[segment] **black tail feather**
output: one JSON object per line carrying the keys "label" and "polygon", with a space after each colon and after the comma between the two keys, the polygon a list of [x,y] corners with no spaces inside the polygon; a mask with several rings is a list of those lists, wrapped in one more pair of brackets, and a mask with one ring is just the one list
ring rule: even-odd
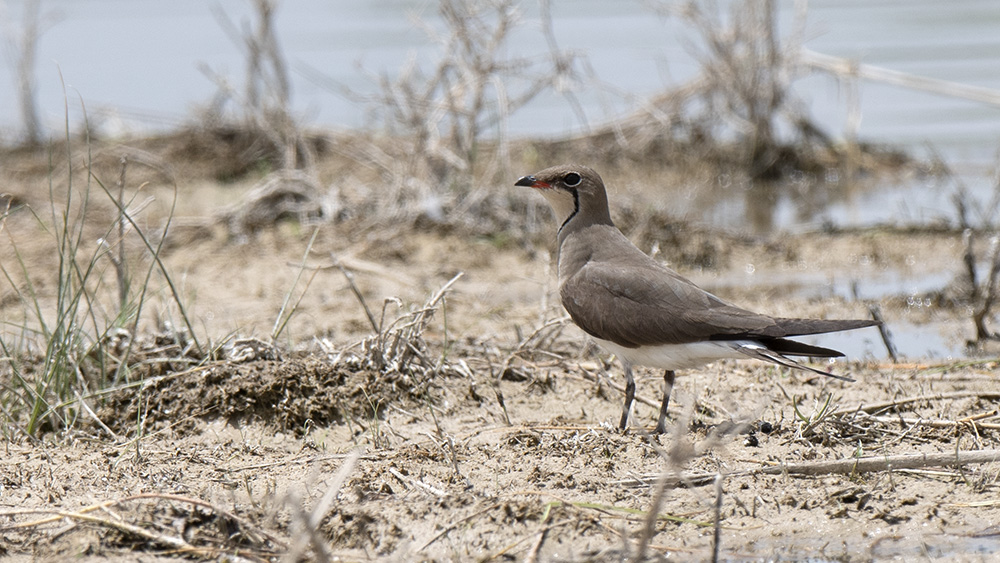
{"label": "black tail feather", "polygon": [[785,355],[827,358],[841,357],[845,354],[836,350],[812,345],[792,340],[780,338],[770,338],[768,339],[758,339],[758,341],[771,351]]}

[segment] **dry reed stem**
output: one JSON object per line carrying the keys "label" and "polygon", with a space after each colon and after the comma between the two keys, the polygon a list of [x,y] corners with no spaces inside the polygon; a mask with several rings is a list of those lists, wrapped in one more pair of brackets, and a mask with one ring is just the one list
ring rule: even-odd
{"label": "dry reed stem", "polygon": [[347,269],[332,251],[330,255],[334,264],[341,272],[345,278],[353,294],[363,308],[370,325],[375,333],[379,333],[381,329],[363,295],[355,283],[353,274]]}
{"label": "dry reed stem", "polygon": [[43,139],[41,124],[38,115],[36,92],[35,64],[40,37],[44,32],[42,19],[40,12],[41,0],[30,0],[23,3],[24,7],[21,24],[21,34],[18,38],[12,24],[4,30],[9,38],[11,56],[14,60],[15,78],[17,82],[18,104],[26,141],[29,145],[36,145],[41,143]]}
{"label": "dry reed stem", "polygon": [[[573,519],[565,519],[565,520],[545,526],[540,532],[528,535],[520,538],[514,542],[493,553],[489,554],[481,559],[483,561],[492,561],[504,556],[521,544],[534,536],[539,536],[539,540],[543,539],[550,530],[577,522]],[[533,560],[532,554],[537,558],[537,552],[534,552],[534,546],[525,559],[526,563]],[[542,542],[536,541],[537,547],[540,548]]]}
{"label": "dry reed stem", "polygon": [[411,488],[421,490],[438,498],[443,498],[447,496],[446,492],[434,486],[426,484],[419,480],[404,475],[395,468],[390,467],[388,470],[394,476],[403,484]]}
{"label": "dry reed stem", "polygon": [[856,407],[837,410],[831,413],[831,417],[841,417],[857,413],[870,413],[887,409],[892,409],[907,404],[913,403],[972,398],[978,398],[986,400],[1000,400],[1000,392],[976,391],[961,391],[932,395],[923,395],[908,397],[872,404],[860,404]]}
{"label": "dry reed stem", "polygon": [[656,525],[660,508],[665,498],[668,480],[668,471],[663,471],[657,479],[650,504],[650,509],[645,519],[641,530],[637,548],[636,557],[636,561],[644,561],[649,547],[656,532]]}
{"label": "dry reed stem", "polygon": [[524,560],[524,563],[536,563],[538,560],[538,555],[542,545],[549,530],[553,528],[553,525],[546,525],[546,522],[550,519],[551,512],[547,510],[540,524],[542,527],[541,531],[536,532],[536,539]]}
{"label": "dry reed stem", "polygon": [[713,528],[712,555],[711,562],[716,563],[719,561],[719,557],[721,546],[721,514],[723,491],[724,476],[721,472],[716,475],[714,480],[715,488],[715,500],[713,514],[714,523]]}
{"label": "dry reed stem", "polygon": [[927,467],[957,467],[973,464],[990,463],[1000,461],[1000,449],[976,450],[929,454],[923,453],[888,456],[876,456],[809,463],[782,464],[754,471],[755,473],[801,475],[810,476],[836,474],[855,474],[900,469],[917,469]]}
{"label": "dry reed stem", "polygon": [[320,533],[319,527],[331,509],[340,491],[348,477],[355,467],[360,455],[359,450],[354,450],[345,457],[344,461],[332,478],[327,481],[327,490],[311,512],[307,511],[294,494],[290,495],[286,501],[286,505],[290,509],[293,520],[291,528],[298,530],[295,536],[290,542],[286,552],[282,556],[281,560],[291,562],[299,561],[307,554],[307,550],[312,546],[311,559],[323,562],[332,561],[332,556],[329,551],[326,540]]}
{"label": "dry reed stem", "polygon": [[284,547],[288,545],[286,541],[256,526],[249,521],[207,502],[177,495],[154,493],[147,493],[99,503],[74,511],[40,508],[0,512],[0,515],[9,516],[34,513],[47,513],[53,516],[37,520],[0,527],[0,530],[25,529],[36,528],[68,519],[73,522],[81,522],[116,530],[124,534],[138,537],[150,542],[186,553],[204,556],[217,556],[224,553],[235,561],[258,561],[265,560],[267,556],[259,557],[248,550],[241,554],[238,549],[195,546],[181,537],[158,532],[141,526],[124,522],[120,515],[112,514],[112,518],[103,518],[89,514],[98,510],[109,512],[110,507],[132,501],[149,499],[181,502],[206,508],[237,522],[242,526],[259,534],[275,544]]}
{"label": "dry reed stem", "polygon": [[[957,420],[942,420],[919,418],[913,418],[894,416],[879,416],[863,415],[855,420],[859,422],[872,421],[889,425],[899,425],[904,424],[914,426],[932,428],[966,428],[977,432],[981,430],[1000,430],[1000,423],[979,422],[973,418],[965,418]],[[997,416],[996,412],[991,412],[980,416],[992,417]]]}
{"label": "dry reed stem", "polygon": [[315,508],[310,516],[309,523],[312,528],[317,528],[320,524],[322,520],[329,512],[340,490],[355,467],[360,457],[360,453],[357,449],[346,456],[341,466],[337,471],[332,479],[328,483],[327,491]]}
{"label": "dry reed stem", "polygon": [[871,65],[859,63],[849,59],[822,54],[803,48],[799,54],[799,63],[804,66],[830,73],[839,78],[860,78],[956,98],[960,98],[1000,107],[1000,90],[920,76]]}
{"label": "dry reed stem", "polygon": [[[164,500],[183,503],[201,507],[212,511],[236,522],[247,529],[259,534],[280,547],[287,547],[288,540],[280,537],[223,508],[203,500],[169,493],[143,493],[118,499],[105,501],[79,509],[71,513],[84,515],[92,512],[135,501],[148,500]],[[37,520],[5,526],[0,529],[19,529],[34,528],[57,522],[64,518],[63,512],[57,509],[36,508],[4,511],[0,511],[0,515],[9,516],[37,513],[48,513],[57,515]]]}
{"label": "dry reed stem", "polygon": [[[1000,462],[1000,448],[986,450],[962,450],[946,453],[927,453],[905,454],[890,456],[874,456],[807,463],[788,463],[759,460],[746,460],[751,462],[769,466],[761,468],[729,472],[728,477],[734,477],[763,474],[770,475],[815,476],[840,474],[845,475],[853,475],[883,471],[910,470],[931,467],[960,467],[968,465]],[[701,486],[713,483],[717,473],[699,473],[683,474],[670,483],[674,486],[689,485]],[[620,480],[615,483],[630,486],[650,486],[659,475],[647,475],[636,478]]]}

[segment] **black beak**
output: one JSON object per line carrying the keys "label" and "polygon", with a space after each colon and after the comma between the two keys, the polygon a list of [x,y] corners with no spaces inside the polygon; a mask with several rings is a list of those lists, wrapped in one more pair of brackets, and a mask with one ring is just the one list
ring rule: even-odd
{"label": "black beak", "polygon": [[547,184],[537,181],[534,176],[529,175],[520,178],[514,185],[516,186],[533,187],[540,187]]}

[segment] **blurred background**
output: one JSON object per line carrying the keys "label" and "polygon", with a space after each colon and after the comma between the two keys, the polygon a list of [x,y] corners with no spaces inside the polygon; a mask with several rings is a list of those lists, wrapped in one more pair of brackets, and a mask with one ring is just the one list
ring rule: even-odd
{"label": "blurred background", "polygon": [[[991,316],[1000,270],[996,218],[1000,209],[1000,4],[989,0],[931,1],[772,0],[740,1],[440,0],[436,1],[258,0],[0,0],[5,65],[0,80],[0,140],[5,147],[40,147],[57,138],[127,145],[194,172],[177,183],[191,190],[199,173],[221,185],[220,201],[238,206],[223,214],[230,236],[241,241],[290,214],[276,202],[293,199],[298,220],[329,222],[365,218],[368,228],[441,225],[497,240],[549,239],[548,209],[528,194],[498,189],[522,174],[562,161],[589,162],[609,179],[618,224],[641,247],[680,267],[714,271],[740,236],[887,229],[898,234],[935,231],[953,239],[954,252],[917,252],[862,279],[841,267],[831,274],[788,273],[800,296],[871,300],[901,295],[907,311],[939,306],[968,308],[977,328],[976,342],[993,337],[984,324]],[[922,332],[913,338],[913,354],[953,355],[963,343],[944,344]],[[752,277],[752,264],[744,276],[714,279],[717,287],[749,288],[775,278]],[[727,237],[706,252],[692,231]],[[118,156],[108,157],[106,183],[116,178]],[[239,196],[228,187],[241,181],[255,189]]]}
{"label": "blurred background", "polygon": [[[27,34],[35,29],[33,65],[35,111],[43,135],[62,132],[67,102],[71,122],[80,122],[84,104],[92,125],[109,135],[145,133],[178,127],[191,120],[195,110],[226,96],[223,83],[238,89],[247,62],[238,34],[255,23],[255,5],[243,0],[179,0],[168,3],[147,0],[4,0],[0,5],[6,55],[0,87],[0,130],[8,143],[25,135],[19,96],[18,60]],[[996,91],[992,103],[970,100],[960,92],[950,96],[864,77],[848,87],[818,69],[803,71],[791,84],[817,124],[833,135],[853,135],[920,153],[929,145],[955,165],[987,167],[995,164],[1000,128],[1000,5],[989,0],[961,0],[945,3],[928,0],[883,1],[813,0],[811,2],[777,1],[778,29],[785,35],[797,32],[796,13],[806,10],[801,43],[808,50],[891,71]],[[364,105],[344,93],[345,88],[364,96],[375,90],[374,77],[396,73],[410,57],[421,63],[433,61],[436,46],[428,33],[442,33],[444,24],[434,1],[293,0],[275,3],[274,32],[287,65],[293,113],[313,126],[352,129],[373,126]],[[510,117],[509,130],[514,135],[561,136],[628,114],[648,98],[689,81],[698,74],[703,39],[686,19],[665,12],[684,3],[551,1],[552,32],[559,48],[584,55],[594,78],[607,87],[591,84],[577,93],[582,112],[575,111],[557,93],[547,92]],[[537,2],[517,2],[518,23],[503,47],[513,55],[541,57],[548,51]],[[729,3],[720,1],[715,8],[724,13]]]}

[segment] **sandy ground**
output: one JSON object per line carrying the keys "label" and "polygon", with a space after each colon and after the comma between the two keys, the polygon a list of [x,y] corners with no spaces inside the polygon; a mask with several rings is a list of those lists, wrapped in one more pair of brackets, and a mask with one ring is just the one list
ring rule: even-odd
{"label": "sandy ground", "polygon": [[[993,560],[1000,551],[1000,447],[1000,388],[994,359],[910,357],[891,363],[876,329],[856,332],[846,344],[854,356],[829,367],[857,380],[849,383],[751,362],[721,362],[683,374],[675,390],[670,435],[648,437],[658,406],[660,373],[640,369],[634,427],[623,434],[615,429],[622,399],[620,366],[560,317],[549,238],[512,242],[443,229],[371,229],[350,221],[322,225],[307,256],[313,227],[285,222],[239,244],[204,219],[245,194],[250,185],[189,184],[182,193],[181,211],[164,256],[206,346],[219,346],[212,359],[182,358],[165,335],[179,320],[160,279],[154,278],[151,318],[159,319],[138,338],[142,361],[108,392],[86,394],[69,430],[27,438],[7,424],[0,466],[0,555],[11,561],[161,560],[185,557],[236,560],[543,561],[710,560],[714,549],[727,561]],[[837,288],[961,272],[959,237],[952,233],[874,231],[753,238],[697,233],[698,240],[715,249],[710,266],[674,263],[686,276],[743,306],[778,315],[865,317],[869,304],[879,305],[890,327],[932,327],[937,339],[959,350],[972,331],[964,307],[944,307],[949,290],[884,292],[863,303]],[[21,211],[5,220],[4,229],[34,273],[41,303],[50,303],[55,257],[36,219]],[[4,189],[37,210],[46,209],[48,194],[26,176],[18,176]],[[274,347],[268,340],[287,294],[305,294]],[[1,284],[0,311],[8,323],[24,322],[16,290]],[[383,330],[377,335],[334,259],[346,267]],[[460,272],[423,326],[413,327],[414,313]],[[168,191],[153,184],[145,189],[163,202]],[[655,237],[632,231],[647,251]],[[392,350],[396,336],[413,345]],[[0,258],[12,264],[9,245]]]}

